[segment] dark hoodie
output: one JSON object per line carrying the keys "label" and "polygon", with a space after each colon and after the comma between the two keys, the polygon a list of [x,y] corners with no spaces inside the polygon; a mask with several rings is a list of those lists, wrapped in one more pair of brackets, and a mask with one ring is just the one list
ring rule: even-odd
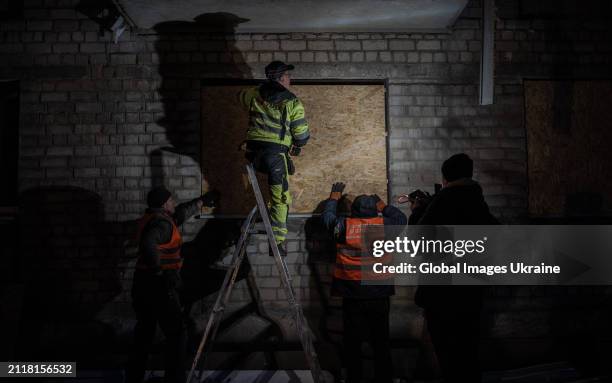
{"label": "dark hoodie", "polygon": [[356,197],[354,201],[351,205],[351,217],[360,218],[367,218],[376,217],[378,213],[376,206],[376,200],[370,196],[362,195]]}
{"label": "dark hoodie", "polygon": [[296,96],[277,81],[268,80],[262,84],[259,88],[259,92],[263,100],[272,104],[277,104],[287,100],[291,100],[296,98]]}

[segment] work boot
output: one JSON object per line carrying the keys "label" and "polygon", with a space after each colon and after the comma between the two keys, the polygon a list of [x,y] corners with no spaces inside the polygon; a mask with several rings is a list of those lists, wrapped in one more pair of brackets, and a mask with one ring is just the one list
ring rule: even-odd
{"label": "work boot", "polygon": [[[286,257],[287,255],[286,243],[283,241],[284,242],[277,243],[277,244],[279,251],[279,252],[282,257]],[[269,249],[269,256],[273,257],[274,255],[270,246]]]}

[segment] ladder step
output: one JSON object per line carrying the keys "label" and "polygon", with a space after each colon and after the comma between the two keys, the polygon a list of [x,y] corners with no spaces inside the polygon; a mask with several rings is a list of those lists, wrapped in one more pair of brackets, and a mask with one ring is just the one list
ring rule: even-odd
{"label": "ladder step", "polygon": [[[228,268],[222,288],[219,292],[213,313],[217,314],[224,311],[233,287],[236,280],[230,278],[245,258],[248,235],[261,234],[267,236],[270,243],[274,243],[274,236],[269,214],[253,167],[250,163],[247,167],[248,177],[254,193],[257,204],[252,210],[243,224],[241,236],[236,248],[240,255],[232,266]],[[294,323],[299,333],[301,347],[306,357],[314,383],[322,383],[324,380],[317,354],[314,348],[313,339],[301,306],[295,297],[291,275],[284,260],[275,248],[274,256],[285,293],[287,301],[292,309]],[[228,330],[240,324],[244,314],[251,312],[257,307],[257,303],[253,302],[231,314],[223,321],[221,317],[219,321],[214,321],[216,315],[210,317],[195,356],[188,376],[187,383],[191,383],[207,340],[213,343],[218,330]],[[265,230],[254,229],[254,223],[260,221],[255,217],[258,212]]]}

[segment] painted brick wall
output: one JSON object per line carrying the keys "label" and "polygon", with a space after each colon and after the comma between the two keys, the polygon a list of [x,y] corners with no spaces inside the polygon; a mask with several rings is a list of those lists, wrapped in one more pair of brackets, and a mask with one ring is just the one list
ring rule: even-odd
{"label": "painted brick wall", "polygon": [[[200,194],[199,91],[202,78],[262,78],[263,67],[274,58],[296,64],[294,79],[388,79],[388,108],[390,192],[391,196],[418,188],[430,189],[438,181],[441,162],[455,152],[466,152],[475,159],[476,174],[494,214],[505,224],[524,220],[527,200],[526,159],[522,80],[526,78],[609,78],[612,71],[612,33],[605,23],[530,19],[521,16],[518,0],[497,0],[495,105],[478,106],[478,80],[481,43],[480,1],[472,0],[449,33],[320,33],[250,34],[172,33],[166,24],[151,30],[134,30],[124,33],[116,45],[108,33],[99,34],[98,25],[73,9],[76,0],[25,0],[25,19],[0,22],[0,79],[20,79],[21,101],[19,186],[22,193],[23,224],[21,270],[30,302],[24,315],[34,324],[46,323],[30,336],[53,340],[66,339],[66,329],[110,344],[108,334],[118,338],[132,327],[129,292],[135,256],[123,246],[133,232],[134,222],[143,211],[146,192],[153,184],[166,183],[182,201]],[[331,272],[329,244],[311,221],[295,220],[291,222],[289,266],[298,292],[305,305],[318,306],[326,297]],[[490,338],[544,337],[549,321],[535,331],[519,323],[526,312],[536,316],[542,302],[554,295],[573,296],[566,289],[500,289],[492,293]],[[270,307],[279,305],[282,294],[264,243],[256,239],[249,248],[262,297]],[[400,289],[394,307],[416,311],[412,303],[413,289]],[[185,226],[186,239],[194,239],[206,222],[193,220]],[[394,322],[394,331],[404,337],[418,330],[405,331],[400,320]],[[555,300],[558,310],[580,298]],[[243,287],[236,293],[236,300],[248,299]],[[588,290],[591,297],[603,296],[604,291]],[[197,28],[196,23],[183,23],[183,27]],[[502,311],[516,304],[522,309]],[[528,332],[517,334],[514,325]]]}

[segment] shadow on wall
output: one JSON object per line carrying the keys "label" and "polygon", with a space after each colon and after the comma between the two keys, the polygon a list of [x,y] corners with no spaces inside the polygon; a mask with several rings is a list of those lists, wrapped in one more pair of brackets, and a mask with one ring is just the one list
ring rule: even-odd
{"label": "shadow on wall", "polygon": [[[102,199],[98,194],[78,187],[59,186],[26,190],[20,196],[21,266],[25,288],[16,355],[23,360],[73,360],[90,367],[105,367],[120,366],[123,362],[125,345],[131,343],[132,331],[131,272],[135,263],[135,254],[126,254],[125,245],[135,237],[136,221],[110,222],[104,220],[105,211]],[[194,239],[183,246],[184,265],[182,273],[185,286],[184,295],[185,310],[189,313],[194,303],[217,292],[226,272],[210,266],[240,237],[240,223],[232,220],[209,220],[202,228]],[[243,265],[239,280],[248,273],[249,265],[247,261]]]}
{"label": "shadow on wall", "polygon": [[189,157],[200,166],[200,140],[201,134],[200,117],[200,92],[202,79],[213,78],[243,79],[251,77],[251,69],[245,62],[243,55],[236,46],[235,28],[241,23],[248,21],[233,14],[220,12],[202,14],[194,18],[194,22],[182,21],[170,21],[157,24],[154,29],[158,36],[155,47],[159,60],[159,74],[161,82],[158,91],[163,110],[156,122],[163,130],[171,146],[155,150],[150,153],[151,173],[153,184],[157,185],[165,183],[168,174],[164,174],[164,152],[170,152]]}
{"label": "shadow on wall", "polygon": [[[165,135],[164,142],[168,142],[169,146],[158,148],[149,153],[151,169],[150,173],[153,186],[166,184],[171,190],[195,188],[199,190],[202,186],[195,184],[174,183],[181,174],[175,173],[181,164],[196,163],[201,170],[201,149],[207,146],[201,140],[201,104],[200,94],[202,79],[215,78],[242,79],[251,77],[251,69],[245,62],[243,55],[236,46],[235,30],[238,25],[249,20],[230,13],[202,13],[191,21],[170,21],[157,24],[153,28],[157,35],[155,51],[159,59],[159,86],[157,90],[161,108],[154,121]],[[218,290],[225,273],[210,267],[238,237],[240,225],[230,221],[209,220],[200,230],[193,241],[184,244],[183,251],[185,261],[182,272],[188,291],[187,297],[188,312],[194,302]],[[215,185],[219,190],[223,190],[223,185]]]}
{"label": "shadow on wall", "polygon": [[[343,354],[342,337],[343,332],[341,299],[330,297],[332,271],[335,263],[336,247],[330,232],[325,228],[320,215],[315,215],[307,219],[304,226],[307,256],[306,263],[310,271],[311,276],[309,280],[310,299],[314,302],[316,297],[321,311],[319,315],[308,317],[310,327],[315,333],[317,338],[320,339],[318,351],[323,368],[331,372],[338,382],[340,378]],[[344,195],[338,203],[338,216],[344,217],[350,215],[350,205],[354,195]],[[327,199],[319,202],[315,209],[314,214],[322,214]]]}
{"label": "shadow on wall", "polygon": [[[104,222],[104,207],[101,197],[96,193],[76,187],[59,186],[26,190],[20,194],[20,223],[22,262],[25,290],[19,341],[16,352],[22,360],[65,360],[90,361],[104,354],[112,354],[118,330],[108,324],[108,312],[102,313],[108,304],[121,302],[122,283],[125,278],[123,274],[129,260],[125,258],[123,244],[133,234],[134,222]],[[123,320],[120,308],[115,314],[118,321]]]}
{"label": "shadow on wall", "polygon": [[[184,300],[186,313],[191,313],[193,305],[198,301],[203,299],[209,295],[217,292],[222,284],[226,273],[224,269],[214,268],[214,262],[224,257],[237,241],[240,235],[241,222],[233,220],[208,220],[200,230],[193,240],[183,245],[182,251],[184,262],[181,274],[185,289]],[[247,259],[242,264],[238,280],[248,273],[250,266]]]}
{"label": "shadow on wall", "polygon": [[[25,292],[18,348],[15,353],[21,360],[74,360],[82,363],[107,367],[120,364],[124,355],[117,354],[118,346],[131,339],[132,323],[128,319],[133,317],[129,293],[131,288],[131,272],[135,258],[125,256],[124,243],[133,237],[136,227],[135,221],[117,222],[106,222],[103,199],[95,192],[71,186],[58,186],[26,190],[20,194],[20,226]],[[160,58],[159,72],[161,79],[159,92],[163,108],[158,121],[172,147],[171,151],[189,157],[199,164],[199,109],[200,79],[208,77],[242,77],[251,72],[234,45],[233,28],[245,20],[229,14],[206,14],[197,17],[194,22],[174,22],[159,24],[156,29],[160,36],[155,48]],[[186,272],[200,272],[206,266],[208,258],[217,254],[209,249],[214,241],[210,234],[221,230],[211,222],[199,237],[207,241],[206,252],[196,243],[191,246],[199,255],[206,254],[206,259],[191,260],[193,252],[186,248]],[[151,153],[151,174],[156,184],[164,183],[162,149]],[[212,288],[209,283],[192,294],[195,300]],[[212,29],[219,30],[226,34],[215,36],[201,34]],[[189,189],[192,185],[170,185],[172,189],[182,186]],[[188,52],[186,44],[195,44],[195,48]],[[188,281],[198,280],[188,275]]]}
{"label": "shadow on wall", "polygon": [[[251,71],[238,47],[235,34],[236,26],[249,20],[230,13],[203,13],[190,21],[170,21],[157,24],[153,28],[156,33],[155,52],[159,59],[159,87],[157,91],[161,108],[155,119],[160,133],[164,133],[167,146],[156,149],[149,153],[152,185],[166,184],[172,191],[181,188],[187,191],[200,190],[201,185],[196,184],[177,183],[179,177],[192,174],[180,174],[176,171],[183,166],[197,164],[199,169],[198,180],[205,177],[201,161],[202,150],[211,144],[201,141],[202,129],[210,128],[201,125],[202,115],[201,84],[203,79],[252,79]],[[202,313],[208,302],[205,298],[217,294],[227,271],[215,267],[214,262],[225,256],[240,236],[241,220],[210,219],[201,227],[193,240],[183,245],[184,262],[182,272],[185,289],[184,303],[186,312],[192,314],[192,318],[198,317],[198,301]],[[250,268],[248,259],[242,264],[238,280],[244,279]],[[198,342],[201,336],[196,325],[191,339]],[[222,200],[224,185],[210,185],[220,190]],[[205,169],[211,171],[223,172],[223,169]]]}

